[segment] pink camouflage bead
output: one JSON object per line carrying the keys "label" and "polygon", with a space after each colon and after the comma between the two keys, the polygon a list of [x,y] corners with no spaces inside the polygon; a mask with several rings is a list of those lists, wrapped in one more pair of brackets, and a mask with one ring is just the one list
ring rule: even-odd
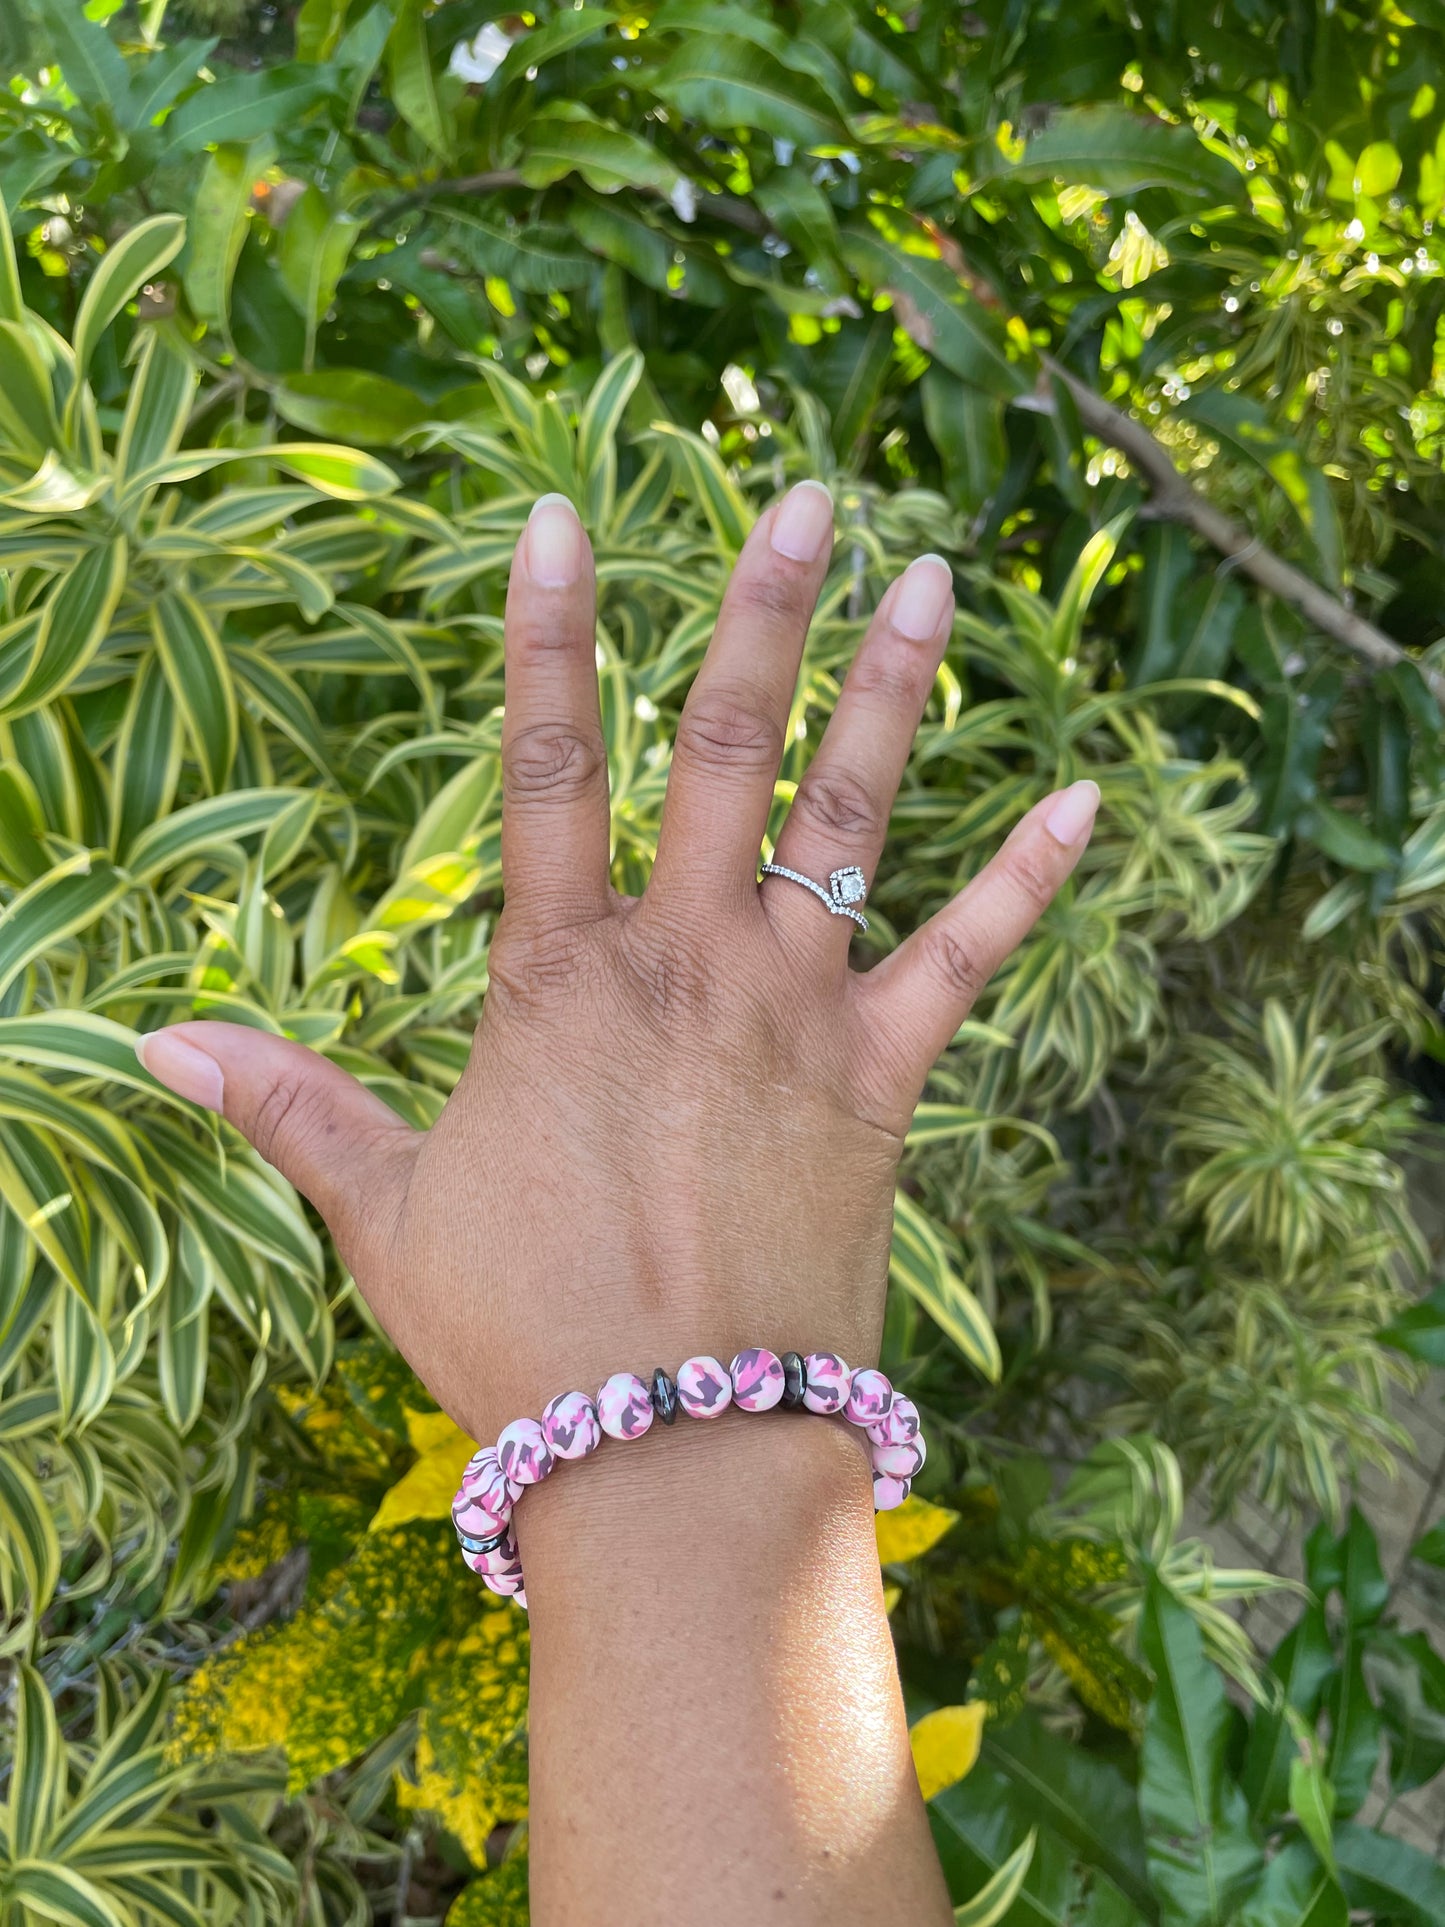
{"label": "pink camouflage bead", "polygon": [[880,1371],[865,1368],[854,1372],[844,1414],[851,1423],[865,1428],[882,1420],[889,1413],[893,1395],[890,1381]]}
{"label": "pink camouflage bead", "polygon": [[648,1388],[642,1379],[633,1373],[622,1372],[612,1375],[600,1388],[596,1403],[599,1421],[604,1432],[618,1440],[632,1440],[644,1434],[652,1424],[654,1412]]}
{"label": "pink camouflage bead", "polygon": [[472,1571],[482,1576],[490,1574],[504,1574],[513,1569],[520,1572],[520,1560],[515,1535],[509,1530],[500,1545],[484,1553],[476,1553],[463,1548],[463,1559]]}
{"label": "pink camouflage bead", "polygon": [[734,1401],[740,1409],[750,1412],[763,1412],[773,1409],[781,1401],[785,1388],[785,1377],[780,1357],[765,1348],[749,1348],[737,1353],[729,1369]]}
{"label": "pink camouflage bead", "polygon": [[678,1370],[675,1380],[679,1405],[687,1415],[696,1419],[712,1418],[721,1414],[733,1400],[733,1390],[730,1375],[718,1360],[708,1355],[700,1355],[688,1359]]}
{"label": "pink camouflage bead", "polygon": [[487,1572],[480,1575],[484,1586],[501,1597],[515,1597],[525,1608],[524,1581],[520,1564],[496,1573]]}
{"label": "pink camouflage bead", "polygon": [[508,1479],[518,1486],[537,1484],[553,1470],[554,1461],[540,1422],[534,1419],[522,1417],[504,1428],[497,1440],[497,1455],[502,1471]]}
{"label": "pink camouflage bead", "polygon": [[926,1456],[926,1449],[923,1438],[919,1437],[899,1444],[872,1445],[871,1460],[875,1472],[910,1481],[922,1467]]}
{"label": "pink camouflage bead", "polygon": [[873,1477],[875,1511],[882,1512],[894,1509],[903,1504],[910,1492],[910,1481],[875,1471]]}
{"label": "pink camouflage bead", "polygon": [[541,1424],[546,1443],[556,1459],[575,1460],[590,1455],[600,1444],[602,1436],[596,1405],[582,1393],[574,1391],[562,1394],[551,1400],[543,1410]]}
{"label": "pink camouflage bead", "polygon": [[458,1533],[478,1540],[493,1537],[510,1523],[510,1507],[506,1513],[498,1515],[469,1495],[464,1485],[458,1492],[452,1506],[451,1515],[454,1526]]}
{"label": "pink camouflage bead", "polygon": [[842,1410],[848,1398],[853,1376],[849,1368],[838,1355],[827,1352],[814,1352],[804,1356],[806,1387],[803,1396],[803,1404],[808,1411],[820,1415],[834,1415]]}
{"label": "pink camouflage bead", "polygon": [[463,1471],[459,1499],[463,1495],[496,1520],[495,1530],[507,1521],[521,1488],[508,1480],[501,1468],[495,1447],[490,1445],[477,1450]]}
{"label": "pink camouflage bead", "polygon": [[920,1430],[920,1417],[917,1406],[905,1395],[895,1392],[889,1412],[883,1419],[867,1428],[868,1437],[875,1445],[902,1445],[918,1439]]}

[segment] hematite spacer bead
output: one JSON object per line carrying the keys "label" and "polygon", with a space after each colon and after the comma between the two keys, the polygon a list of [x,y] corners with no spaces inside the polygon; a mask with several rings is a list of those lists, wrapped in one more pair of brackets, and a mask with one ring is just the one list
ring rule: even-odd
{"label": "hematite spacer bead", "polygon": [[801,1407],[807,1387],[806,1371],[802,1357],[795,1352],[784,1353],[781,1361],[784,1373],[784,1392],[780,1402],[783,1409],[792,1410]]}
{"label": "hematite spacer bead", "polygon": [[675,1422],[678,1410],[677,1388],[673,1379],[661,1368],[656,1368],[652,1376],[650,1391],[651,1402],[658,1417],[669,1426]]}
{"label": "hematite spacer bead", "polygon": [[458,1537],[462,1550],[475,1555],[481,1555],[491,1552],[501,1545],[506,1538],[509,1528],[504,1528],[494,1536],[480,1540],[469,1535],[458,1533]]}

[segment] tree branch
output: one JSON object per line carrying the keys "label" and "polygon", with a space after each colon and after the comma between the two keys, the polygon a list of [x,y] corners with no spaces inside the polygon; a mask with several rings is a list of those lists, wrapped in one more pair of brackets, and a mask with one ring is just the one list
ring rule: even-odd
{"label": "tree branch", "polygon": [[1421,664],[1380,629],[1350,609],[1318,583],[1279,556],[1213,504],[1176,467],[1173,460],[1144,424],[1103,398],[1050,356],[1043,356],[1044,367],[1070,392],[1085,428],[1123,454],[1150,489],[1155,512],[1192,530],[1230,559],[1237,570],[1300,611],[1319,630],[1376,668],[1386,669],[1405,662],[1413,663],[1439,702],[1445,707],[1445,675]]}

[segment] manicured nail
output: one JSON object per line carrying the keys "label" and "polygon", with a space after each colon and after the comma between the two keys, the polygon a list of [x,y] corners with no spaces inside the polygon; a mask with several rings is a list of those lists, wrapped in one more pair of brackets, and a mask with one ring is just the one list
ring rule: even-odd
{"label": "manicured nail", "polygon": [[141,1064],[151,1076],[177,1094],[210,1110],[220,1112],[223,1106],[223,1075],[220,1065],[207,1054],[171,1031],[163,1030],[137,1037],[135,1048]]}
{"label": "manicured nail", "polygon": [[944,558],[932,552],[916,558],[899,580],[889,612],[890,625],[905,638],[919,642],[930,641],[936,635],[953,598],[953,572]]}
{"label": "manicured nail", "polygon": [[1076,782],[1056,796],[1044,820],[1046,830],[1061,846],[1072,847],[1081,842],[1088,834],[1094,822],[1100,799],[1099,785],[1090,779],[1084,779]]}
{"label": "manicured nail", "polygon": [[538,498],[530,515],[526,534],[528,572],[537,585],[562,589],[576,582],[581,574],[583,536],[576,510],[566,496],[550,492]]}
{"label": "manicured nail", "polygon": [[770,533],[771,548],[777,553],[801,563],[813,563],[824,553],[825,544],[831,545],[833,530],[833,502],[830,492],[823,484],[810,480],[797,484],[783,500],[774,517]]}

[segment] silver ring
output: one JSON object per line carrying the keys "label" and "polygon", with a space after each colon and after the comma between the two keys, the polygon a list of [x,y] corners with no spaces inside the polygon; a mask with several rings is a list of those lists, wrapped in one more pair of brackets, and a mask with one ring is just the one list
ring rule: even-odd
{"label": "silver ring", "polygon": [[769,862],[761,865],[762,875],[776,875],[799,884],[815,895],[832,914],[851,918],[860,929],[866,932],[869,927],[867,920],[856,906],[866,900],[867,886],[863,871],[856,865],[845,866],[830,872],[827,888],[805,875],[777,863]]}

